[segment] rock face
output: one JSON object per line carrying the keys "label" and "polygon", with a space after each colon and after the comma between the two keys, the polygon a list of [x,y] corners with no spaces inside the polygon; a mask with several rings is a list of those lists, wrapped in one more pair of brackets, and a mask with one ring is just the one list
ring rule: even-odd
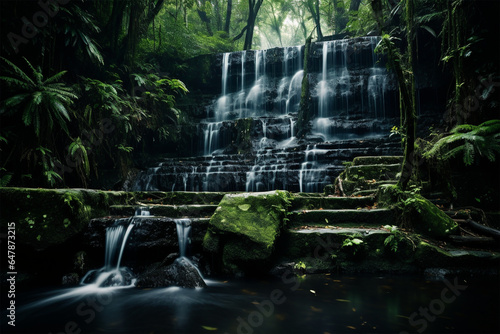
{"label": "rock face", "polygon": [[281,229],[286,210],[286,199],[287,193],[274,191],[275,192],[229,194],[224,197],[211,219],[209,228],[205,236],[203,245],[206,251],[215,255],[215,258],[221,259],[222,263],[218,263],[221,269],[226,272],[236,274],[242,273],[250,275],[264,270],[270,260],[274,250],[274,246]]}

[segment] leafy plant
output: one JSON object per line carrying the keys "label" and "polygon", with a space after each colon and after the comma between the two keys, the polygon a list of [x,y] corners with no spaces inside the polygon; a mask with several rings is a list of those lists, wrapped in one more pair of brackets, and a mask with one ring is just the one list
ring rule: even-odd
{"label": "leafy plant", "polygon": [[306,268],[306,264],[304,262],[300,261],[294,265],[294,269],[299,270],[305,270]]}
{"label": "leafy plant", "polygon": [[26,64],[31,71],[31,76],[7,59],[0,57],[1,60],[6,64],[10,76],[1,76],[0,80],[4,82],[15,93],[1,103],[0,111],[6,110],[8,114],[18,111],[22,113],[21,118],[25,126],[33,126],[36,136],[40,138],[42,129],[51,132],[56,124],[68,134],[67,122],[70,121],[70,114],[68,108],[78,97],[74,93],[72,89],[65,84],[59,81],[67,71],[62,71],[46,79],[45,79],[39,66],[36,70],[26,58],[23,58]]}
{"label": "leafy plant", "polygon": [[500,119],[493,119],[485,122],[479,125],[475,125],[465,124],[459,125],[452,129],[451,134],[438,140],[429,151],[422,155],[426,158],[434,158],[440,160],[448,160],[462,154],[464,164],[468,166],[473,164],[478,155],[484,157],[493,162],[496,160],[496,155],[500,153]]}
{"label": "leafy plant", "polygon": [[401,236],[401,232],[398,230],[397,226],[390,225],[386,225],[382,227],[392,233],[384,240],[384,244],[387,248],[388,246],[392,252],[396,253],[398,249],[398,245],[402,238]]}
{"label": "leafy plant", "polygon": [[[11,181],[13,174],[11,173],[6,173],[0,177],[0,187],[6,187],[9,183]],[[4,168],[0,168],[1,173],[2,172],[6,172],[6,169]]]}
{"label": "leafy plant", "polygon": [[347,247],[352,250],[352,254],[355,255],[356,255],[357,252],[361,250],[364,243],[364,242],[362,239],[355,237],[351,238],[347,238],[344,240],[342,245],[341,248],[347,248]]}

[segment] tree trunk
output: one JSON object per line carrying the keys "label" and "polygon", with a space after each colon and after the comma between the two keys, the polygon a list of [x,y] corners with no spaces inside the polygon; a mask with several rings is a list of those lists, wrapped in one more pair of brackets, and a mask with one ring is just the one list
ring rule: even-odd
{"label": "tree trunk", "polygon": [[232,12],[232,0],[228,0],[226,14],[225,22],[224,31],[229,34],[230,30],[230,24]]}
{"label": "tree trunk", "polygon": [[[406,13],[407,27],[407,45],[409,72],[409,77],[405,77],[402,65],[402,59],[395,49],[395,46],[388,37],[383,37],[383,42],[387,49],[389,65],[395,72],[398,83],[400,94],[401,116],[404,135],[403,139],[404,147],[404,157],[401,175],[397,185],[403,190],[405,190],[413,174],[415,165],[415,152],[414,148],[416,123],[415,110],[415,85],[413,73],[413,68],[414,50],[413,46],[415,29],[414,28],[414,5],[413,0],[407,0],[405,9]],[[384,22],[382,4],[382,0],[371,0],[371,4],[379,29],[382,33]]]}
{"label": "tree trunk", "polygon": [[312,0],[308,0],[306,3],[307,7],[310,12],[312,16],[314,21],[317,34],[317,39],[322,41],[323,37],[323,36],[321,28],[319,10],[319,0],[315,0],[313,4]]}
{"label": "tree trunk", "polygon": [[205,11],[198,9],[197,8],[197,12],[202,22],[204,22],[207,30],[207,33],[210,35],[208,36],[213,36],[213,33],[211,27],[211,22],[207,15]]}
{"label": "tree trunk", "polygon": [[120,33],[122,29],[123,13],[126,7],[127,2],[120,0],[114,0],[111,14],[104,30],[106,32],[108,41],[111,49],[115,50],[118,48],[119,42]]}
{"label": "tree trunk", "polygon": [[250,50],[252,46],[252,45],[255,23],[258,13],[262,4],[263,0],[249,0],[249,13],[247,22],[247,26],[244,45],[244,50]]}
{"label": "tree trunk", "polygon": [[306,40],[305,45],[304,51],[303,76],[301,90],[301,97],[299,106],[299,110],[297,122],[297,130],[296,138],[303,138],[309,132],[311,127],[310,122],[310,108],[309,110],[311,96],[310,95],[310,90],[308,72],[309,68],[308,61],[312,38],[310,35]]}

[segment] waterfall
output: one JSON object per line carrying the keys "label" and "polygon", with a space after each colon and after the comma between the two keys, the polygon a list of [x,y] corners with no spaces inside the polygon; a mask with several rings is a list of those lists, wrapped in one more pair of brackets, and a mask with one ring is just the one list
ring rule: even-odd
{"label": "waterfall", "polygon": [[117,219],[114,224],[106,229],[105,260],[104,266],[101,269],[89,271],[81,280],[81,284],[88,285],[90,284],[99,287],[134,286],[135,280],[131,272],[128,268],[120,266],[126,245],[130,234],[135,225],[142,218],[151,217],[148,208],[138,208],[134,216],[124,219]]}
{"label": "waterfall", "polygon": [[324,155],[329,151],[324,149],[318,149],[316,144],[312,148],[308,145],[305,152],[305,156],[304,161],[301,165],[299,176],[299,186],[300,192],[321,192],[324,186],[331,182],[331,180],[326,174],[325,168],[322,164],[318,162],[319,155]]}
{"label": "waterfall", "polygon": [[[387,135],[393,125],[399,124],[398,93],[394,79],[386,69],[383,56],[373,53],[380,38],[374,36],[312,43],[308,61],[309,65],[308,76],[310,91],[309,107],[311,119],[311,132],[302,138],[295,138],[304,75],[302,46],[292,46],[267,50],[245,51],[217,55],[221,85],[220,92],[205,108],[207,117],[201,119],[195,135],[197,156],[167,159],[158,167],[149,169],[140,174],[135,183],[133,190],[236,191],[263,191],[279,189],[305,192],[322,191],[322,187],[335,178],[344,167],[341,163],[351,159],[356,155],[391,155],[401,153],[398,145],[378,140]],[[242,127],[241,119],[246,119]]]}
{"label": "waterfall", "polygon": [[[191,272],[186,278],[191,277],[197,277],[200,282],[197,286],[200,287],[205,286],[204,280],[203,276],[196,265],[191,261],[187,255],[188,251],[188,247],[191,242],[190,236],[192,223],[191,219],[184,218],[180,219],[175,219],[179,248],[179,257],[175,261],[173,265],[176,270],[178,274],[182,272],[185,274]],[[183,282],[177,282],[181,284]]]}
{"label": "waterfall", "polygon": [[187,247],[190,242],[189,236],[191,229],[191,220],[189,219],[175,219],[177,233],[178,237],[179,249],[179,257],[186,257],[186,253]]}

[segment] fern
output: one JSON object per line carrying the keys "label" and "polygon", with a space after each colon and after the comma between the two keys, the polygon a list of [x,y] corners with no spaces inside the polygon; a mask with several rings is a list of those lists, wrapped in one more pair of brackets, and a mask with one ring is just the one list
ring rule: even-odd
{"label": "fern", "polygon": [[442,138],[436,142],[428,152],[424,153],[424,158],[435,158],[439,160],[448,160],[457,156],[462,155],[464,164],[468,166],[473,164],[477,156],[485,157],[493,163],[496,159],[496,155],[500,155],[500,120],[489,120],[479,125],[463,124],[455,127],[448,136]]}
{"label": "fern", "polygon": [[21,118],[25,126],[33,126],[36,137],[42,137],[41,130],[45,129],[50,132],[54,127],[55,123],[68,135],[67,121],[70,121],[70,115],[67,108],[78,98],[69,87],[62,83],[58,82],[67,71],[62,71],[44,80],[44,76],[39,68],[37,69],[25,58],[23,58],[32,73],[29,75],[16,65],[4,58],[0,58],[5,63],[8,74],[0,78],[15,94],[1,102],[0,109],[9,112],[21,111]]}
{"label": "fern", "polygon": [[73,141],[69,146],[69,151],[72,157],[76,157],[74,158],[80,157],[81,161],[83,164],[83,169],[84,173],[88,176],[90,173],[90,166],[87,149],[83,143],[80,137],[79,137]]}

